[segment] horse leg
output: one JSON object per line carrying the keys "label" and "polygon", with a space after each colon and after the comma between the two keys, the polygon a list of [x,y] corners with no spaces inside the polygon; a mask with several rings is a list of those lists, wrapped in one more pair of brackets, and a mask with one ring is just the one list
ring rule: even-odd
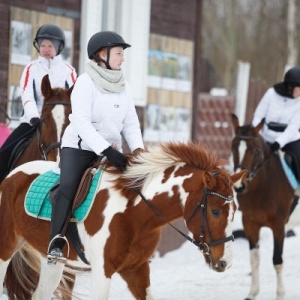
{"label": "horse leg", "polygon": [[104,272],[104,268],[103,267],[104,263],[102,259],[96,259],[98,260],[93,263],[91,261],[92,286],[92,290],[93,300],[106,300],[108,299],[111,281],[111,278],[106,277]]}
{"label": "horse leg", "polygon": [[276,272],[277,280],[277,287],[276,292],[277,296],[276,300],[283,300],[285,295],[285,291],[282,274],[283,266],[283,260],[282,258],[284,241],[285,231],[284,225],[283,224],[282,228],[275,229],[273,228],[274,245],[273,260],[274,267]]}
{"label": "horse leg", "polygon": [[144,300],[152,300],[154,299],[151,293],[150,286],[150,273],[149,264],[150,263],[146,262],[138,268],[136,269],[127,269],[121,272],[120,271],[120,276],[124,279],[127,284],[130,291],[133,295],[135,299]]}
{"label": "horse leg", "polygon": [[37,288],[32,297],[32,300],[49,300],[54,293],[60,282],[63,272],[64,268],[64,264],[59,262],[55,264],[48,265],[47,263],[47,259],[43,258],[41,258],[41,266],[39,282]]}
{"label": "horse leg", "polygon": [[3,291],[4,285],[3,287],[4,281],[4,280],[7,268],[9,264],[10,260],[6,261],[3,261],[1,258],[0,260],[0,297],[3,293]]}
{"label": "horse leg", "polygon": [[254,300],[258,294],[260,289],[259,284],[259,266],[260,262],[259,247],[259,237],[260,227],[256,224],[249,222],[249,226],[248,224],[244,222],[244,229],[247,237],[249,241],[250,253],[251,276],[251,284],[250,291],[246,299],[247,300]]}

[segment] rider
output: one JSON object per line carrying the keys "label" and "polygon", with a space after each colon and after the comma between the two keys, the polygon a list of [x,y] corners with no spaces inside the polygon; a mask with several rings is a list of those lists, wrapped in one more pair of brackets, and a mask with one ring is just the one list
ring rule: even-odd
{"label": "rider", "polygon": [[291,155],[294,163],[292,165],[296,178],[300,181],[300,116],[300,67],[296,66],[287,71],[284,77],[284,81],[276,84],[272,87],[268,89],[258,105],[254,114],[254,117],[252,122],[253,126],[257,126],[260,121],[265,117],[265,123],[261,133],[263,137],[270,145],[272,151],[276,151],[280,149]]}
{"label": "rider", "polygon": [[65,260],[62,251],[65,240],[62,231],[67,221],[78,186],[85,170],[100,157],[104,156],[117,168],[125,171],[127,160],[122,153],[122,135],[132,152],[141,151],[144,147],[138,118],[128,83],[124,77],[121,66],[124,61],[124,49],[130,47],[119,34],[111,31],[104,31],[93,34],[88,43],[87,50],[90,61],[86,66],[86,71],[78,77],[71,95],[72,114],[70,116],[70,123],[66,129],[62,138],[60,165],[61,170],[60,185],[52,205],[52,211],[50,241],[48,255],[48,262],[59,260]]}
{"label": "rider", "polygon": [[52,88],[58,87],[69,88],[74,84],[77,76],[75,69],[70,65],[64,62],[60,54],[65,45],[65,38],[63,30],[56,25],[50,24],[45,24],[39,28],[34,39],[33,44],[39,54],[38,59],[31,62],[27,65],[23,71],[20,82],[22,93],[23,115],[20,119],[21,123],[10,135],[6,140],[0,150],[0,184],[9,171],[9,162],[11,153],[18,142],[24,139],[28,139],[34,135],[40,123],[40,115],[43,103],[43,98],[41,90],[41,82],[44,76],[48,73]]}

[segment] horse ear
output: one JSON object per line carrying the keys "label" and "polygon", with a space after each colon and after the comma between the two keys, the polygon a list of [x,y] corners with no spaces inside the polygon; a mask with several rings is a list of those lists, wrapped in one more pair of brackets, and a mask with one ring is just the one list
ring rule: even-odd
{"label": "horse ear", "polygon": [[231,179],[233,183],[237,182],[239,180],[245,175],[249,172],[246,170],[241,170],[241,171],[232,175],[231,174]]}
{"label": "horse ear", "polygon": [[256,134],[260,133],[259,132],[262,128],[265,123],[265,118],[263,118],[260,122],[255,128],[255,129]]}
{"label": "horse ear", "polygon": [[41,90],[44,97],[44,98],[48,98],[51,94],[52,93],[52,89],[51,84],[49,79],[49,75],[48,74],[44,76],[42,80],[41,86]]}
{"label": "horse ear", "polygon": [[203,178],[204,184],[208,189],[212,189],[216,184],[216,180],[214,176],[211,175],[213,174],[209,173],[211,172],[205,171],[203,175]]}
{"label": "horse ear", "polygon": [[232,122],[235,133],[237,134],[237,131],[239,127],[239,122],[238,117],[234,114],[231,115],[232,118]]}
{"label": "horse ear", "polygon": [[69,95],[71,95],[72,92],[75,84],[75,82],[68,90]]}

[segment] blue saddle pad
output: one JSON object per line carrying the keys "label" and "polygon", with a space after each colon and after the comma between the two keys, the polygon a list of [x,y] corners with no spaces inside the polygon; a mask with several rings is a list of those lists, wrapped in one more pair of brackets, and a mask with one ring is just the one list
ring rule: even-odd
{"label": "blue saddle pad", "polygon": [[292,170],[288,164],[287,163],[283,155],[279,155],[280,157],[281,162],[284,170],[289,181],[294,190],[298,189],[300,188],[300,184],[294,174]]}
{"label": "blue saddle pad", "polygon": [[[37,218],[51,221],[52,206],[50,202],[50,192],[52,188],[60,177],[61,176],[51,170],[42,174],[35,179],[31,184],[27,192],[24,204],[26,213],[31,216]],[[97,188],[100,184],[102,172],[99,168],[94,175],[91,183],[89,191],[86,197],[80,206],[74,210],[74,215],[76,219],[80,222],[84,221],[87,216],[94,201],[96,194]]]}

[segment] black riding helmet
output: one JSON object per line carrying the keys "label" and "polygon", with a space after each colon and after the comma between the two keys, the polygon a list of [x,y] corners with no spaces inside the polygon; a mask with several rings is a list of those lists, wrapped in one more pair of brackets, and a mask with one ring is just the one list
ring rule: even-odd
{"label": "black riding helmet", "polygon": [[[125,49],[132,46],[131,45],[125,42],[123,38],[118,34],[116,32],[110,31],[102,31],[93,35],[90,39],[87,47],[88,57],[97,61],[103,61],[108,69],[111,69],[109,65],[109,60],[110,48],[118,46],[122,46],[124,50]],[[107,60],[105,61],[96,56],[96,52],[97,53],[103,48],[104,48],[108,47]]]}
{"label": "black riding helmet", "polygon": [[300,87],[300,67],[297,66],[290,69],[285,73],[283,82],[275,84],[274,87],[275,91],[282,96],[285,97],[293,98],[293,91],[295,87]]}
{"label": "black riding helmet", "polygon": [[288,84],[295,86],[300,86],[300,67],[296,67],[289,69],[286,73],[284,77],[284,81],[287,85]]}
{"label": "black riding helmet", "polygon": [[38,40],[41,39],[56,40],[60,42],[60,46],[59,47],[56,55],[59,55],[63,49],[65,45],[65,37],[64,33],[62,29],[56,25],[52,24],[45,24],[39,28],[36,34],[35,38],[33,42],[34,47],[39,51]]}

